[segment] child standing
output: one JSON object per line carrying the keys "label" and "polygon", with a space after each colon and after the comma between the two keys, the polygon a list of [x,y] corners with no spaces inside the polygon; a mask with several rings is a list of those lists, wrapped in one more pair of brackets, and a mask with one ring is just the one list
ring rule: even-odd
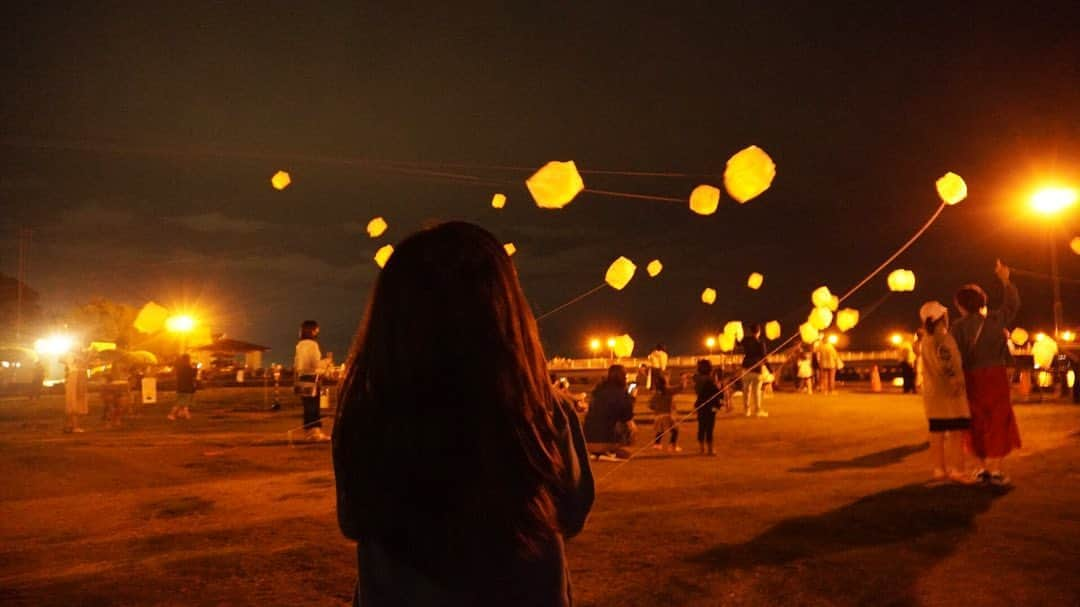
{"label": "child standing", "polygon": [[930,454],[934,480],[949,479],[958,482],[965,482],[962,441],[966,441],[971,424],[971,417],[965,389],[965,383],[961,359],[957,343],[948,331],[948,310],[937,301],[929,301],[921,307],[919,313],[927,334],[920,342],[920,346],[924,377],[923,401],[929,425]]}
{"label": "child standing", "polygon": [[[653,382],[655,391],[650,402],[650,408],[658,415],[654,424],[655,435],[653,448],[669,450],[673,452],[678,452],[682,450],[677,444],[679,431],[673,416],[675,412],[673,404],[673,395],[667,386],[667,381],[663,372],[658,370],[653,373]],[[663,444],[664,433],[670,433],[669,445],[665,448]]]}
{"label": "child standing", "polygon": [[196,390],[196,369],[191,363],[189,354],[182,354],[176,364],[176,404],[167,416],[170,421],[180,418],[191,419],[190,408],[194,402],[194,397]]}
{"label": "child standing", "polygon": [[714,378],[711,362],[707,359],[702,359],[697,362],[697,372],[694,376],[694,382],[696,398],[694,404],[698,419],[698,431],[697,436],[701,455],[714,456],[714,442],[713,435],[717,410],[725,403],[721,398],[722,394]]}
{"label": "child standing", "polygon": [[799,391],[804,391],[808,394],[813,394],[813,377],[814,373],[813,366],[813,354],[810,352],[803,352],[800,356],[797,362],[797,369],[798,387]]}

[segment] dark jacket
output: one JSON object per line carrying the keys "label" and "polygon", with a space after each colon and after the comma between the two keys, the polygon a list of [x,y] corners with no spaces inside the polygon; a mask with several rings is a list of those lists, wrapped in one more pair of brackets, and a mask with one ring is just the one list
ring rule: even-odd
{"label": "dark jacket", "polygon": [[[694,406],[699,416],[710,416],[715,415],[715,409],[718,409],[723,403],[722,396],[714,378],[710,375],[696,373],[693,378],[695,388],[696,398]],[[700,405],[707,402],[709,403],[704,406]]]}
{"label": "dark jacket", "polygon": [[435,606],[511,605],[568,607],[572,604],[569,576],[563,542],[582,530],[595,497],[594,481],[582,429],[570,403],[559,401],[553,411],[552,422],[556,432],[556,445],[564,464],[561,486],[553,488],[552,494],[561,533],[547,546],[542,547],[542,555],[534,560],[509,562],[503,572],[491,575],[483,586],[467,590],[449,588],[388,553],[377,537],[359,537],[356,524],[342,494],[343,486],[338,482],[338,523],[346,536],[357,541],[357,552],[360,580],[354,596],[354,604],[366,607],[401,606]]}
{"label": "dark jacket", "polygon": [[178,363],[176,369],[176,379],[177,383],[176,392],[181,393],[192,394],[196,392],[196,377],[197,371],[194,366]]}
{"label": "dark jacket", "polygon": [[742,343],[744,351],[744,356],[742,362],[742,368],[747,369],[752,369],[756,372],[761,372],[761,362],[765,360],[766,356],[766,351],[764,342],[753,336],[746,336]]}
{"label": "dark jacket", "polygon": [[633,409],[634,399],[625,389],[613,384],[603,382],[592,392],[592,398],[583,428],[587,442],[606,443],[618,442],[616,427],[616,422],[627,422],[633,419]]}

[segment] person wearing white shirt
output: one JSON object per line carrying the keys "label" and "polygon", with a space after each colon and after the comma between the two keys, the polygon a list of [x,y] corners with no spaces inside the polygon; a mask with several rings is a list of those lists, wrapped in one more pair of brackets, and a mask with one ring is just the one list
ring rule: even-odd
{"label": "person wearing white shirt", "polygon": [[304,426],[309,440],[326,441],[331,438],[322,432],[319,379],[321,374],[325,371],[326,363],[322,356],[317,340],[320,331],[318,323],[313,320],[305,320],[300,327],[300,339],[296,346],[294,359],[295,391],[300,395],[303,406],[303,416]]}

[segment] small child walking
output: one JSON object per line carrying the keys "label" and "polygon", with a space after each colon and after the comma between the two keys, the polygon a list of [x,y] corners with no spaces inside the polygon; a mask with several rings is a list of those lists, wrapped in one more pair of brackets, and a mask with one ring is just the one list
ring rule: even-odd
{"label": "small child walking", "polygon": [[919,314],[928,335],[919,342],[923,364],[923,400],[929,427],[929,441],[933,480],[949,480],[964,483],[969,480],[964,468],[963,443],[967,441],[971,420],[960,354],[956,341],[948,332],[948,309],[937,301],[930,301],[921,306]]}
{"label": "small child walking", "polygon": [[181,355],[176,364],[176,404],[167,416],[171,422],[178,418],[191,419],[190,408],[193,404],[196,390],[196,368],[191,364],[190,355],[185,353]]}
{"label": "small child walking", "polygon": [[[654,424],[655,434],[653,448],[677,452],[683,451],[678,445],[679,429],[675,422],[673,415],[675,412],[673,402],[673,392],[668,389],[666,377],[663,372],[655,370],[652,377],[654,392],[650,402],[650,408],[658,415]],[[669,434],[669,445],[663,446],[663,440],[665,434]]]}
{"label": "small child walking", "polygon": [[811,352],[805,352],[800,355],[797,365],[798,390],[809,394],[813,394],[813,378],[814,374],[813,365],[813,356]]}

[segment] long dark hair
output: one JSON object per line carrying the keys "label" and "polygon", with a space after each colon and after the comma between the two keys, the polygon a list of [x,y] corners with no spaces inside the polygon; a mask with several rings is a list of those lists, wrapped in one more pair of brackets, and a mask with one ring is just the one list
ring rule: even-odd
{"label": "long dark hair", "polygon": [[350,350],[333,433],[333,455],[337,480],[339,521],[346,536],[377,540],[392,555],[448,585],[471,583],[488,567],[505,567],[508,560],[537,558],[558,532],[553,500],[563,464],[555,445],[552,415],[555,402],[536,325],[509,258],[499,241],[481,227],[452,221],[415,233],[400,243],[376,281],[367,312]]}

